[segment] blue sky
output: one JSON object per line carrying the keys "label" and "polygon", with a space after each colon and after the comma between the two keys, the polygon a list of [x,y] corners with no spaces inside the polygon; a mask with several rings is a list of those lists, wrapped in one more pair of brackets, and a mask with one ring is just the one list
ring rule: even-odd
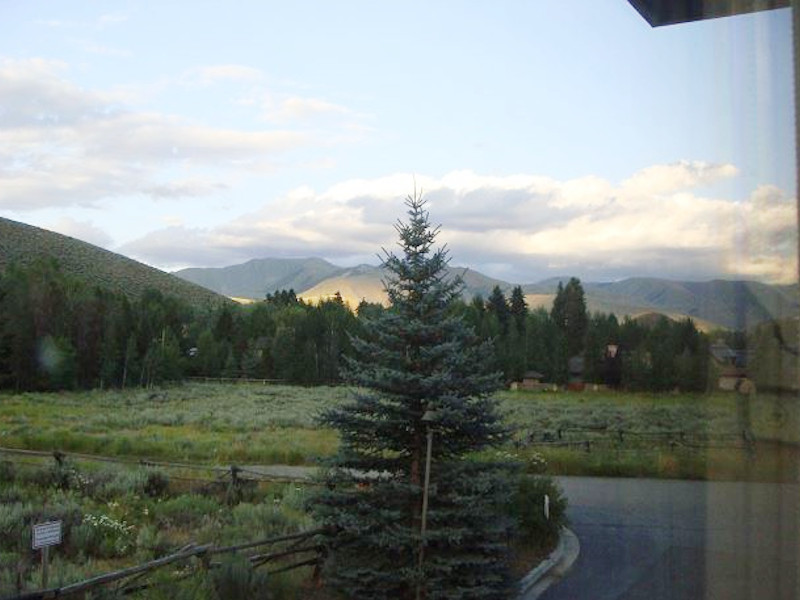
{"label": "blue sky", "polygon": [[796,280],[796,231],[790,12],[781,10],[652,30],[625,0],[462,2],[16,2],[0,0],[0,216],[60,231],[168,270],[189,266],[221,266],[267,256],[320,256],[340,265],[374,262],[381,247],[394,247],[393,223],[404,214],[403,197],[421,187],[454,263],[522,284],[561,274],[597,281],[647,275],[692,279],[720,277],[785,282]]}

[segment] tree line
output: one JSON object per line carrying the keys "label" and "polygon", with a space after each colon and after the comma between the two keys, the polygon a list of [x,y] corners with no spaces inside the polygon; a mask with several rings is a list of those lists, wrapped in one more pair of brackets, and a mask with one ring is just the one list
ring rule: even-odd
{"label": "tree line", "polygon": [[[9,266],[0,278],[0,389],[29,390],[147,386],[191,376],[266,378],[307,385],[339,383],[344,360],[353,355],[352,339],[363,335],[365,324],[391,309],[363,300],[353,311],[338,295],[318,303],[303,302],[292,290],[281,290],[252,305],[199,306],[150,290],[137,299],[86,284],[64,273],[53,259],[25,267]],[[573,379],[636,390],[706,390],[709,384],[709,336],[697,330],[692,320],[675,321],[662,317],[647,323],[625,317],[621,322],[612,314],[588,313],[580,281],[574,278],[559,287],[551,310],[528,308],[521,287],[515,287],[508,298],[497,286],[487,298],[455,299],[447,309],[473,327],[480,339],[494,341],[493,367],[509,382],[521,379],[526,372],[539,371],[544,381],[563,385]],[[579,356],[580,373],[569,372]]]}
{"label": "tree line", "polygon": [[520,381],[527,371],[536,371],[544,381],[562,385],[574,381],[599,384],[639,391],[662,391],[676,389],[684,391],[705,391],[709,384],[709,336],[699,331],[691,319],[675,321],[659,314],[648,320],[639,320],[626,317],[620,322],[614,314],[587,312],[584,290],[578,278],[571,278],[565,285],[560,281],[550,312],[541,307],[531,310],[527,307],[522,289],[516,286],[507,300],[498,286],[485,302],[479,295],[464,307],[466,317],[484,338],[495,338],[498,366],[508,381]]}
{"label": "tree line", "polygon": [[56,261],[41,261],[27,267],[11,266],[0,276],[0,389],[31,390],[150,386],[191,376],[259,377],[303,384],[337,383],[342,357],[351,353],[349,337],[360,329],[359,320],[339,297],[313,305],[300,301],[292,291],[279,292],[251,305],[198,306],[151,289],[137,299],[86,284],[62,272]]}

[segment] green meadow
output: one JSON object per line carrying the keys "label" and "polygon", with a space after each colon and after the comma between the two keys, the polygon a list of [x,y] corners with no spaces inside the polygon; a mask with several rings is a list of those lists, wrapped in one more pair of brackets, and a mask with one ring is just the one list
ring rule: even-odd
{"label": "green meadow", "polygon": [[187,384],[156,390],[142,390],[47,393],[28,393],[0,397],[0,445],[19,448],[218,464],[309,464],[317,457],[332,454],[337,446],[336,433],[315,428],[314,417],[324,408],[342,401],[348,393],[344,388],[311,388],[239,384]]}
{"label": "green meadow", "polygon": [[[514,392],[497,394],[507,422],[513,430],[514,441],[503,452],[524,461],[529,471],[563,475],[592,475],[707,479],[797,480],[799,413],[797,399],[761,394],[749,397],[732,394],[689,395],[681,394],[639,394],[608,392]],[[6,447],[213,464],[308,465],[337,451],[337,433],[317,426],[314,418],[323,410],[346,400],[352,391],[346,387],[309,387],[251,384],[192,383],[153,390],[29,393],[0,396],[0,446]]]}
{"label": "green meadow", "polygon": [[[39,587],[39,571],[29,552],[30,524],[51,519],[63,520],[65,541],[54,554],[50,584],[58,585],[158,557],[191,542],[224,545],[308,529],[313,526],[304,504],[312,488],[298,484],[251,482],[232,495],[231,485],[199,470],[101,464],[69,453],[209,465],[309,465],[337,451],[337,433],[317,426],[315,418],[321,411],[347,400],[351,390],[345,387],[305,387],[272,385],[193,383],[151,390],[0,394],[0,447],[66,452],[66,461],[59,465],[52,458],[0,454],[0,596]],[[540,393],[515,391],[497,395],[513,436],[511,442],[497,453],[520,461],[531,474],[781,481],[797,481],[799,415],[797,400],[765,395],[657,395],[604,392]],[[309,597],[326,598],[323,590],[312,589],[310,567],[272,577],[265,584],[275,598]],[[198,575],[179,585],[168,580],[148,592],[152,598],[215,597],[209,590],[224,583],[224,568],[209,581]],[[516,574],[521,574],[550,550],[541,541],[514,548]],[[519,514],[537,514],[528,506]]]}
{"label": "green meadow", "polygon": [[725,480],[798,481],[798,443],[800,439],[800,414],[797,398],[764,394],[744,397],[733,393],[699,394],[641,394],[587,391],[580,393],[539,393],[509,392],[501,395],[508,422],[517,427],[517,455],[532,466],[540,459],[551,474]]}

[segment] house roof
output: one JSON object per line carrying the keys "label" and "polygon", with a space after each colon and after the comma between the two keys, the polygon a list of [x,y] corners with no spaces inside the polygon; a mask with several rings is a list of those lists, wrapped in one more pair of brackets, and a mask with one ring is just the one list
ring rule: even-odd
{"label": "house roof", "polygon": [[533,370],[529,370],[524,373],[523,378],[524,379],[541,379],[545,376],[543,374],[537,371]]}
{"label": "house roof", "polygon": [[748,364],[749,355],[747,350],[737,349],[732,349],[725,344],[721,343],[711,344],[709,351],[715,361],[721,364],[733,366],[740,369],[745,368]]}
{"label": "house roof", "polygon": [[714,359],[721,363],[732,362],[736,357],[736,352],[724,343],[711,344],[709,351]]}
{"label": "house roof", "polygon": [[568,361],[568,369],[571,374],[575,375],[579,375],[583,373],[584,369],[584,357],[577,355],[572,357]]}
{"label": "house roof", "polygon": [[656,27],[706,19],[737,15],[759,11],[790,7],[791,0],[627,0],[651,26]]}

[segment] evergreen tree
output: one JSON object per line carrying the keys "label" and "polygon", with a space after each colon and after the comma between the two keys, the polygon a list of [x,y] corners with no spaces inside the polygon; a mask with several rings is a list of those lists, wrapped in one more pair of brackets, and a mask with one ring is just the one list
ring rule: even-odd
{"label": "evergreen tree", "polygon": [[528,306],[521,286],[515,286],[512,291],[509,309],[519,333],[524,334],[526,323],[526,319],[528,315]]}
{"label": "evergreen tree", "polygon": [[508,303],[500,287],[496,285],[493,289],[491,294],[487,302],[487,309],[491,314],[495,315],[500,325],[501,331],[501,335],[505,336],[508,331],[509,322],[511,315]]}
{"label": "evergreen tree", "polygon": [[559,280],[556,293],[550,313],[550,317],[553,322],[559,326],[559,328],[563,329],[566,322],[565,305],[566,301],[566,297],[564,293],[564,289],[563,282]]}
{"label": "evergreen tree", "polygon": [[509,311],[512,319],[507,342],[508,349],[506,377],[513,381],[521,380],[526,370],[527,362],[527,319],[529,312],[521,286],[515,286],[512,291],[509,306]]}
{"label": "evergreen tree", "polygon": [[[322,522],[338,529],[326,570],[328,583],[349,598],[404,600],[422,593],[426,599],[504,598],[510,582],[505,561],[508,524],[497,516],[503,490],[501,465],[465,460],[466,454],[500,444],[507,436],[495,404],[488,396],[498,385],[498,375],[486,371],[492,347],[480,343],[474,332],[451,307],[461,290],[461,280],[446,281],[447,251],[432,248],[438,231],[430,226],[422,198],[407,198],[409,221],[397,225],[403,255],[386,254],[383,267],[387,275],[385,286],[392,307],[366,322],[367,337],[352,340],[358,357],[349,361],[348,379],[360,389],[351,402],[323,415],[322,422],[339,430],[342,445],[327,476],[328,489],[318,497],[314,508]],[[426,535],[421,535],[427,438],[429,430],[433,437]]]}
{"label": "evergreen tree", "polygon": [[676,384],[675,359],[676,353],[671,333],[671,322],[667,317],[661,316],[650,331],[645,345],[650,358],[650,366],[649,387],[654,391],[663,391],[672,390]]}
{"label": "evergreen tree", "polygon": [[579,355],[583,352],[588,324],[588,319],[585,300],[585,294],[579,279],[572,277],[565,287],[560,281],[551,312],[551,318],[565,334],[567,339],[567,349],[569,357]]}

